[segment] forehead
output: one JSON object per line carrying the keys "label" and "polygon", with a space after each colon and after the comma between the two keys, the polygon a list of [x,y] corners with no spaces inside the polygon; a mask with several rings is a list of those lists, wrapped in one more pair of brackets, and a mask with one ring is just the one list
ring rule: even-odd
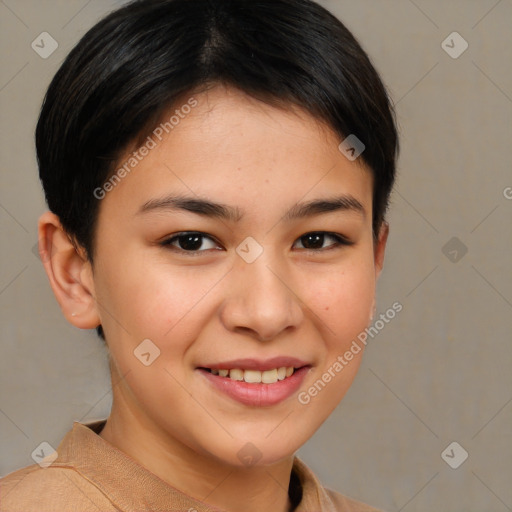
{"label": "forehead", "polygon": [[326,125],[298,108],[279,108],[256,100],[237,90],[220,86],[211,90],[183,99],[183,103],[175,105],[154,128],[138,148],[134,148],[120,159],[117,168],[126,170],[102,202],[101,210],[119,207],[134,210],[153,198],[169,193],[207,197],[246,209],[267,210],[270,202],[275,213],[287,203],[311,198],[316,194],[340,193],[353,195],[370,211],[372,179],[361,160],[349,161],[339,150],[340,137]]}

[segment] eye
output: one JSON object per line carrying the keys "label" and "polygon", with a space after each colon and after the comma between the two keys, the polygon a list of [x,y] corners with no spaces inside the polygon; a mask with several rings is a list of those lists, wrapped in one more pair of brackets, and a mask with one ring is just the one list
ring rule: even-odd
{"label": "eye", "polygon": [[[294,247],[299,243],[302,247],[297,247],[300,249],[311,250],[315,251],[333,249],[342,245],[353,245],[353,243],[341,235],[333,233],[320,231],[318,232],[311,232],[303,235],[295,242]],[[331,241],[326,246],[324,246],[326,241]]]}
{"label": "eye", "polygon": [[179,233],[161,242],[161,246],[170,246],[179,251],[192,253],[195,252],[203,252],[207,250],[219,248],[219,244],[211,237],[201,232],[182,232],[184,233]]}

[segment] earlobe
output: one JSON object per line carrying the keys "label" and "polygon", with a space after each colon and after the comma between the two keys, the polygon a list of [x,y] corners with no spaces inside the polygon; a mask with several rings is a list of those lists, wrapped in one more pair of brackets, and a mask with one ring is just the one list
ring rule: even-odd
{"label": "earlobe", "polygon": [[83,329],[91,329],[97,327],[100,323],[95,297],[91,264],[84,255],[79,252],[62,227],[58,217],[50,212],[46,212],[40,217],[38,225],[39,247],[39,253],[53,291],[64,315],[70,324]]}
{"label": "earlobe", "polygon": [[378,238],[374,243],[374,258],[375,264],[376,278],[378,278],[382,270],[384,263],[384,259],[386,246],[389,233],[389,224],[383,220],[379,233]]}

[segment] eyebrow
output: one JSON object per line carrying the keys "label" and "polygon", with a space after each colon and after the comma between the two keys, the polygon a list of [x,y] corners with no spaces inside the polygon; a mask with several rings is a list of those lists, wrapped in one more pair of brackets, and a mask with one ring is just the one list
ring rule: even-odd
{"label": "eyebrow", "polygon": [[313,200],[308,202],[295,204],[283,217],[283,220],[287,221],[336,211],[345,211],[359,213],[362,217],[366,217],[366,212],[362,204],[354,197],[350,195],[343,195],[328,199]]}
{"label": "eyebrow", "polygon": [[242,213],[238,208],[214,202],[204,199],[199,199],[190,197],[174,196],[167,196],[163,198],[153,199],[144,203],[138,212],[138,214],[154,211],[163,210],[182,210],[198,214],[204,216],[223,219],[235,222],[239,221],[242,217]]}
{"label": "eyebrow", "polygon": [[[203,216],[222,219],[234,222],[241,221],[243,214],[240,208],[210,201],[206,199],[178,196],[166,196],[166,197],[149,200],[139,209],[138,214],[161,210],[182,210],[198,214]],[[362,204],[354,197],[350,195],[342,195],[331,198],[321,199],[296,204],[288,210],[282,218],[282,220],[287,221],[338,211],[345,211],[359,213],[362,217],[366,217],[366,211]]]}

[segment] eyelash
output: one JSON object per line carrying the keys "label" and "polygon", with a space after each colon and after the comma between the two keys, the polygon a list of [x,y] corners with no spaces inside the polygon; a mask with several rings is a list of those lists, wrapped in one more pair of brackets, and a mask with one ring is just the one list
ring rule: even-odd
{"label": "eyelash", "polygon": [[[192,231],[188,232],[181,232],[176,234],[171,237],[160,242],[160,245],[164,247],[168,247],[177,252],[191,256],[197,256],[211,249],[195,250],[186,250],[171,244],[183,237],[191,236],[195,236],[202,239],[208,239],[216,244],[220,245],[213,237],[204,233],[196,231]],[[305,248],[301,249],[310,253],[317,253],[332,250],[344,246],[350,246],[355,244],[342,235],[336,233],[323,231],[312,231],[300,236],[294,243],[294,245],[304,237],[312,235],[318,235],[326,237],[330,237],[335,240],[335,243],[329,245],[329,246],[317,249],[309,249]]]}

